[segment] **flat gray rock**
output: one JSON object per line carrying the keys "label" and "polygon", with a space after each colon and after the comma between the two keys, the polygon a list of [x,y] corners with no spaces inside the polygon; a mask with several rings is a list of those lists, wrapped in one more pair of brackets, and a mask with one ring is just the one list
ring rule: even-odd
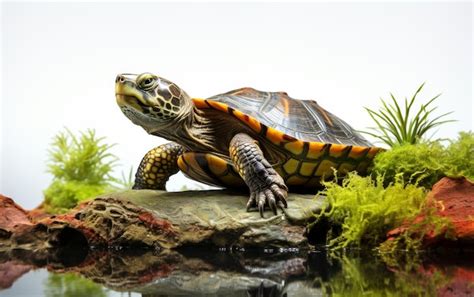
{"label": "flat gray rock", "polygon": [[0,241],[1,250],[19,249],[45,251],[50,247],[71,245],[75,246],[110,247],[136,246],[163,249],[173,249],[192,246],[207,246],[249,248],[273,248],[284,249],[308,247],[308,241],[305,235],[305,226],[322,205],[323,199],[312,195],[290,194],[288,198],[288,208],[283,210],[279,209],[276,216],[270,211],[265,212],[265,218],[261,218],[257,211],[246,212],[247,195],[222,190],[174,192],[143,190],[130,190],[128,191],[105,194],[81,204],[66,214],[47,217],[35,222],[27,222],[17,226]]}
{"label": "flat gray rock", "polygon": [[265,212],[266,218],[261,218],[258,212],[247,212],[245,208],[248,197],[242,194],[219,190],[205,191],[170,192],[143,190],[137,191],[131,190],[123,192],[102,195],[91,201],[79,210],[75,216],[89,228],[93,229],[108,244],[137,243],[137,242],[162,248],[176,248],[182,246],[209,244],[221,247],[229,246],[252,247],[307,247],[307,240],[304,234],[305,224],[322,205],[322,198],[316,199],[314,195],[290,194],[288,198],[288,208],[281,211],[276,216],[270,211]]}

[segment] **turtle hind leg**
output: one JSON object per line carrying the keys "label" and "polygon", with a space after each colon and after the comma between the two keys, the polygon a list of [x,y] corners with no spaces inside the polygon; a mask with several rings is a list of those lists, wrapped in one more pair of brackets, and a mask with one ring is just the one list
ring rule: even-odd
{"label": "turtle hind leg", "polygon": [[256,141],[248,135],[243,133],[239,133],[232,138],[229,148],[231,158],[239,173],[246,183],[250,190],[250,198],[247,204],[247,210],[255,206],[257,206],[262,218],[265,206],[267,204],[276,216],[277,213],[277,206],[282,207],[287,207],[286,200],[288,189],[282,178],[273,168],[265,158]]}
{"label": "turtle hind leg", "polygon": [[177,163],[177,160],[183,152],[182,146],[173,142],[170,142],[151,149],[143,158],[136,173],[133,189],[146,189],[165,190],[166,183],[171,175],[176,174],[179,170]]}

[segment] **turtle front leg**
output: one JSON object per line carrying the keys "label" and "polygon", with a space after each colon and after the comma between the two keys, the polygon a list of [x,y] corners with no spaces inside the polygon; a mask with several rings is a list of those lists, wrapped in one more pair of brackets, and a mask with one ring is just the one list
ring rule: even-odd
{"label": "turtle front leg", "polygon": [[148,152],[143,158],[136,173],[133,189],[146,189],[165,190],[165,185],[171,175],[176,174],[179,170],[177,160],[183,152],[183,147],[177,143],[172,142],[155,147]]}
{"label": "turtle front leg", "polygon": [[247,204],[247,211],[252,207],[257,206],[261,216],[264,217],[263,214],[265,205],[268,205],[275,215],[277,214],[277,205],[287,207],[286,199],[288,190],[282,178],[273,168],[270,164],[264,157],[262,152],[258,145],[258,142],[245,133],[239,133],[232,138],[229,148],[231,158],[240,175],[248,186],[250,190],[250,198]]}

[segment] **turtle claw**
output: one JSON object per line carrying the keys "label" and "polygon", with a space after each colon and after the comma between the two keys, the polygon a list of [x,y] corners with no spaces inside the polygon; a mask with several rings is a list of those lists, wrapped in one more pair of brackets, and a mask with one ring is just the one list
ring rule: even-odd
{"label": "turtle claw", "polygon": [[256,206],[262,218],[264,217],[265,206],[268,206],[272,211],[274,215],[277,215],[277,208],[287,208],[287,201],[286,203],[287,191],[286,186],[280,186],[274,183],[273,182],[270,186],[251,193],[250,197],[247,203],[247,211],[249,211]]}

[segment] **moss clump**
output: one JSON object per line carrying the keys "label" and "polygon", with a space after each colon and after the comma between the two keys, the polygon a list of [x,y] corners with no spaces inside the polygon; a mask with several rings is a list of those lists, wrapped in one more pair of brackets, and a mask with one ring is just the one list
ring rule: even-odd
{"label": "moss clump", "polygon": [[380,153],[374,159],[373,171],[378,175],[384,175],[387,182],[393,182],[398,175],[402,175],[405,181],[416,179],[425,187],[429,188],[440,179],[445,176],[459,176],[463,175],[470,179],[474,179],[474,133],[470,132],[461,132],[456,140],[451,142],[447,147],[443,146],[439,141],[435,142],[427,142],[416,144],[408,144],[395,146],[390,150]]}
{"label": "moss clump", "polygon": [[[330,247],[337,248],[368,246],[375,247],[385,239],[385,234],[391,229],[399,225],[408,218],[416,216],[424,205],[426,193],[425,189],[412,184],[406,185],[401,176],[397,177],[394,182],[385,187],[383,177],[378,175],[375,180],[370,177],[361,177],[352,171],[343,181],[341,185],[334,181],[324,183],[326,189],[321,193],[327,196],[326,203],[328,207],[317,216],[317,220],[327,219],[333,228],[327,242]],[[336,226],[340,226],[341,230],[340,234],[335,234]]]}
{"label": "moss clump", "polygon": [[460,132],[457,140],[451,141],[447,149],[446,163],[444,171],[447,176],[458,176],[462,175],[474,181],[474,133],[470,131],[468,132]]}
{"label": "moss clump", "polygon": [[60,213],[75,206],[79,202],[96,196],[112,189],[112,184],[118,181],[110,175],[118,159],[114,155],[109,152],[112,145],[104,144],[103,142],[104,138],[98,138],[93,130],[89,130],[80,133],[80,137],[76,137],[71,131],[67,130],[61,132],[53,138],[52,148],[49,152],[49,157],[48,170],[53,176],[53,180],[50,186],[44,191],[45,199],[45,210],[52,213]]}
{"label": "moss clump", "polygon": [[372,171],[379,175],[384,175],[386,182],[393,182],[397,176],[402,176],[404,180],[408,182],[414,179],[418,179],[421,185],[428,188],[444,176],[444,159],[445,151],[443,146],[437,142],[432,142],[428,143],[422,143],[414,145],[408,144],[393,147],[392,149],[378,154],[374,160]]}

